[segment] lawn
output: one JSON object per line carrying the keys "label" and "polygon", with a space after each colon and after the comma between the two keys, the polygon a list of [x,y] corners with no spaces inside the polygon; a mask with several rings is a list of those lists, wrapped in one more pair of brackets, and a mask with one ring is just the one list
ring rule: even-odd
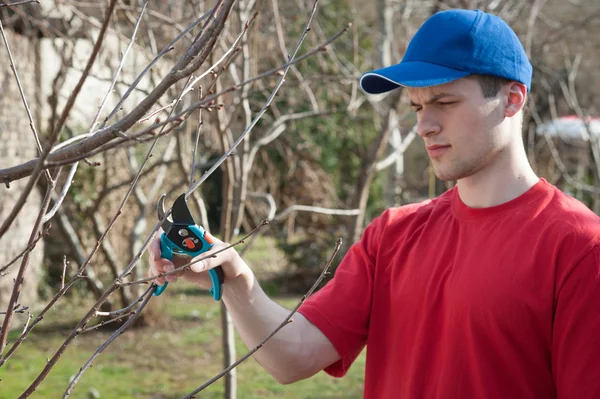
{"label": "lawn", "polygon": [[[75,388],[71,398],[138,398],[157,399],[180,398],[201,385],[222,370],[220,319],[219,304],[210,298],[185,285],[179,283],[171,285],[165,293],[151,302],[152,311],[166,311],[165,326],[140,328],[127,331],[96,359],[92,368],[87,371]],[[72,305],[63,300],[43,321],[0,370],[0,399],[16,398],[26,389],[43,368],[47,358],[53,356],[70,330],[66,328],[75,324],[87,308]],[[251,358],[237,367],[238,387],[238,398],[360,398],[363,392],[364,352],[343,379],[335,379],[322,372],[310,379],[289,385],[280,385]],[[61,398],[71,378],[95,351],[111,334],[107,331],[101,332],[93,331],[77,337],[31,398]],[[198,398],[222,398],[223,385],[221,380],[198,394]],[[299,299],[276,297],[276,301],[291,309]],[[248,352],[243,343],[237,338],[237,358]],[[8,339],[14,341],[19,332],[12,332]]]}

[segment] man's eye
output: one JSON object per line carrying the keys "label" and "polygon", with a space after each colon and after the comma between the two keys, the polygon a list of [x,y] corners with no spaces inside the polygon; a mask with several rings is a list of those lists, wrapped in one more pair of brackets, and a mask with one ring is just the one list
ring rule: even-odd
{"label": "man's eye", "polygon": [[444,102],[438,101],[438,105],[444,107],[442,106],[446,106],[451,105],[457,103],[453,101],[451,102]]}

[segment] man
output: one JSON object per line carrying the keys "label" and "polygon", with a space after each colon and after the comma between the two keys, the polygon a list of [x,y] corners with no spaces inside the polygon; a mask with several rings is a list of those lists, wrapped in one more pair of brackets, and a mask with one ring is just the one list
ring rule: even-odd
{"label": "man", "polygon": [[[367,348],[364,398],[437,399],[476,399],[600,398],[600,219],[580,203],[535,175],[528,162],[522,139],[522,115],[531,81],[532,67],[515,33],[500,18],[478,11],[452,10],[437,13],[425,22],[411,42],[401,63],[363,75],[360,86],[368,93],[380,93],[405,86],[417,116],[417,132],[423,139],[438,178],[458,182],[455,187],[433,200],[387,210],[367,227],[360,241],[351,247],[331,281],[300,308],[300,314],[254,355],[261,365],[281,383],[295,382],[323,370],[335,376],[343,376],[363,348]],[[205,271],[221,264],[226,276],[223,298],[245,343],[251,348],[273,330],[289,313],[266,296],[249,268],[233,249],[196,264],[182,276],[204,287],[210,286]],[[173,263],[160,258],[156,240],[151,249],[154,258],[149,275],[172,270]]]}

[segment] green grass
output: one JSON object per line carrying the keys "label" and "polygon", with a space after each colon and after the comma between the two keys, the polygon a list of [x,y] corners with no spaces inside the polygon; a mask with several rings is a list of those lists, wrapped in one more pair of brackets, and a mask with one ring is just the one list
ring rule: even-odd
{"label": "green grass", "polygon": [[[156,399],[179,398],[198,387],[222,370],[220,318],[219,305],[209,297],[181,284],[175,284],[160,297],[151,302],[153,312],[165,311],[168,316],[163,327],[145,327],[127,331],[98,357],[76,386],[71,398],[93,398],[95,392],[101,398],[139,398]],[[57,305],[0,370],[0,399],[16,398],[27,388],[45,366],[47,358],[52,356],[62,343],[70,330],[88,309],[80,306],[71,307],[66,300],[67,305]],[[238,398],[362,398],[364,359],[363,353],[344,378],[336,380],[322,372],[311,378],[291,385],[280,385],[251,358],[237,368]],[[76,338],[31,398],[61,398],[70,379],[105,340],[110,336],[110,331],[86,333]],[[223,384],[221,380],[198,394],[198,398],[222,398]],[[297,298],[274,298],[283,305],[291,309],[297,302]],[[236,335],[237,358],[248,351]],[[14,342],[19,332],[11,332],[9,340]]]}

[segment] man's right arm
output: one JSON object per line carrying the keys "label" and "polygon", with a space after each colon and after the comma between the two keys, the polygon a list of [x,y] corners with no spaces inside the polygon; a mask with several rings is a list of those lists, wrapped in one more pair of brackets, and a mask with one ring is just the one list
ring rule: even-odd
{"label": "man's right arm", "polygon": [[[222,299],[230,313],[237,331],[247,347],[252,348],[257,345],[283,322],[290,312],[269,298],[263,291],[250,268],[232,247],[192,265],[190,270],[169,276],[166,281],[176,281],[179,276],[206,289],[211,285],[207,271],[218,266],[222,267],[225,277]],[[292,322],[281,329],[253,355],[260,365],[280,383],[286,384],[310,377],[341,358],[327,337],[301,314],[297,313],[293,315]],[[175,259],[175,265],[170,261],[161,257],[159,240],[155,239],[149,248],[151,265],[149,271],[150,276],[172,271],[176,267],[187,262]],[[214,237],[215,245],[210,251],[198,257],[204,257],[229,246]],[[156,280],[157,284],[164,284],[165,277]]]}
{"label": "man's right arm", "polygon": [[[294,313],[292,322],[282,328],[257,351],[254,356],[264,369],[272,375],[279,383],[286,384],[298,381],[310,377],[341,358],[334,346],[324,334],[300,313]],[[242,278],[230,281],[225,285],[223,299],[232,317],[237,330],[243,341],[250,349],[258,344],[281,324],[288,315],[290,311],[271,300],[264,292],[252,273],[250,279]]]}

